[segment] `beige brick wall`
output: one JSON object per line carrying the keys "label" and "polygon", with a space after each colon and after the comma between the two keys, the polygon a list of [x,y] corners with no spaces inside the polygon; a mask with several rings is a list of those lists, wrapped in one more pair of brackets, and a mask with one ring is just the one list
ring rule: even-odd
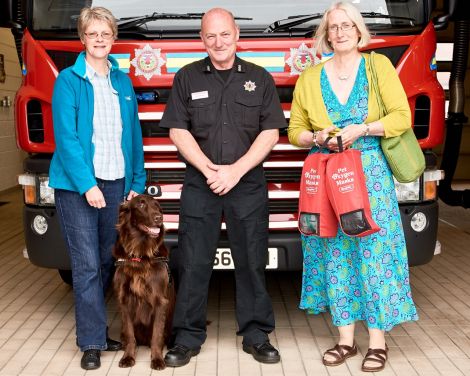
{"label": "beige brick wall", "polygon": [[6,77],[6,81],[0,84],[0,101],[6,96],[10,97],[12,103],[11,107],[6,107],[0,106],[0,191],[10,188],[17,185],[17,176],[22,170],[22,162],[26,155],[18,149],[16,144],[14,120],[14,98],[21,83],[21,71],[15,46],[13,37],[10,30],[5,28],[0,28],[0,54],[4,55]]}

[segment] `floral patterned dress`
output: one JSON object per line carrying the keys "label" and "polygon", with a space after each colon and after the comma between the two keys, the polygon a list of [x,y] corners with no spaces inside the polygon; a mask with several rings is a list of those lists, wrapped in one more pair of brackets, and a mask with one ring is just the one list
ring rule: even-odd
{"label": "floral patterned dress", "polygon": [[[403,322],[418,319],[417,311],[412,299],[410,285],[406,245],[395,190],[392,174],[380,147],[380,137],[368,136],[358,138],[351,147],[362,151],[362,160],[373,218],[380,228],[379,232],[360,238],[346,236],[339,227],[336,238],[323,238],[301,235],[304,258],[302,288],[300,307],[313,315],[330,309],[334,326],[344,326],[359,320],[366,321],[368,327],[389,331],[396,325]],[[342,128],[350,124],[361,124],[368,116],[368,83],[364,58],[362,58],[353,88],[346,104],[341,104],[332,90],[324,69],[321,73],[321,87],[324,103],[330,118],[336,127]],[[313,147],[312,152],[318,151]]]}

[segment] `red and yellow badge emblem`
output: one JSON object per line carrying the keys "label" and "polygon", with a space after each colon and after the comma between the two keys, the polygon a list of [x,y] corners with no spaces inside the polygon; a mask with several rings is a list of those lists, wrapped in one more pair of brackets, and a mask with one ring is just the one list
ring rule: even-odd
{"label": "red and yellow badge emblem", "polygon": [[310,48],[305,45],[303,42],[298,48],[291,48],[290,58],[285,61],[291,68],[290,75],[298,75],[302,73],[306,69],[311,66],[318,64],[321,60],[317,57],[315,48]]}
{"label": "red and yellow badge emblem", "polygon": [[154,49],[148,44],[142,49],[135,49],[135,56],[131,63],[135,68],[135,76],[144,76],[148,80],[155,75],[161,75],[161,68],[166,62],[161,56],[161,49]]}

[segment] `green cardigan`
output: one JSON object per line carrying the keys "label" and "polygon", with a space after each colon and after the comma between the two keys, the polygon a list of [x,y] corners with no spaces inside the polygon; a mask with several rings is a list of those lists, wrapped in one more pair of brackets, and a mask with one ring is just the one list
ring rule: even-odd
{"label": "green cardigan", "polygon": [[[324,62],[304,71],[297,81],[293,96],[288,133],[290,143],[299,146],[298,141],[299,134],[306,130],[311,131],[321,130],[333,125],[328,116],[323,100],[320,84],[320,75]],[[393,65],[387,57],[377,53],[374,58],[380,93],[388,114],[380,120],[384,127],[385,137],[398,136],[411,127],[411,113],[406,94]],[[369,84],[368,116],[364,123],[368,123],[379,120],[379,111],[375,93]],[[369,54],[361,54],[365,58],[367,79],[370,83]]]}

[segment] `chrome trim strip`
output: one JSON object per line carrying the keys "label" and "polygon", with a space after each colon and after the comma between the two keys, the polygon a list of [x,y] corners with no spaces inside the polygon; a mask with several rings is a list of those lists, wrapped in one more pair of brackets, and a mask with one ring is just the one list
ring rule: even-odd
{"label": "chrome trim strip", "polygon": [[[163,112],[139,112],[139,114],[138,115],[140,120],[161,120],[163,115]],[[290,111],[286,110],[283,111],[283,112],[286,119],[289,119],[290,117]]]}
{"label": "chrome trim strip", "polygon": [[144,152],[175,152],[178,150],[177,149],[175,145],[144,145],[143,148]]}
{"label": "chrome trim strip", "polygon": [[[268,194],[269,199],[298,199],[299,197],[299,191],[269,191]],[[176,200],[180,199],[181,192],[179,191],[170,191],[168,192],[162,192],[161,196],[157,197],[161,200]]]}
{"label": "chrome trim strip", "polygon": [[163,112],[139,112],[138,117],[139,115],[139,120],[161,120],[162,116],[163,116]]}
{"label": "chrome trim strip", "polygon": [[[177,150],[176,146],[172,144],[169,144],[165,145],[144,145],[144,151],[147,152],[176,152]],[[297,147],[297,146],[289,144],[283,143],[279,143],[281,144],[276,144],[273,149],[273,151],[282,151],[303,150],[307,148],[305,148]]]}
{"label": "chrome trim strip", "polygon": [[[297,221],[284,221],[280,222],[270,222],[269,225],[269,229],[295,229],[299,226],[297,226]],[[165,229],[170,230],[177,230],[178,228],[178,223],[172,222],[164,222]],[[226,230],[226,225],[223,221],[223,223],[221,223],[221,228],[222,230]]]}
{"label": "chrome trim strip", "polygon": [[[184,169],[186,165],[182,162],[146,162],[144,166],[147,169],[170,169],[177,168]],[[263,163],[263,167],[272,168],[280,168],[284,167],[297,168],[302,168],[304,161],[285,161],[287,162],[279,161],[268,161]]]}

